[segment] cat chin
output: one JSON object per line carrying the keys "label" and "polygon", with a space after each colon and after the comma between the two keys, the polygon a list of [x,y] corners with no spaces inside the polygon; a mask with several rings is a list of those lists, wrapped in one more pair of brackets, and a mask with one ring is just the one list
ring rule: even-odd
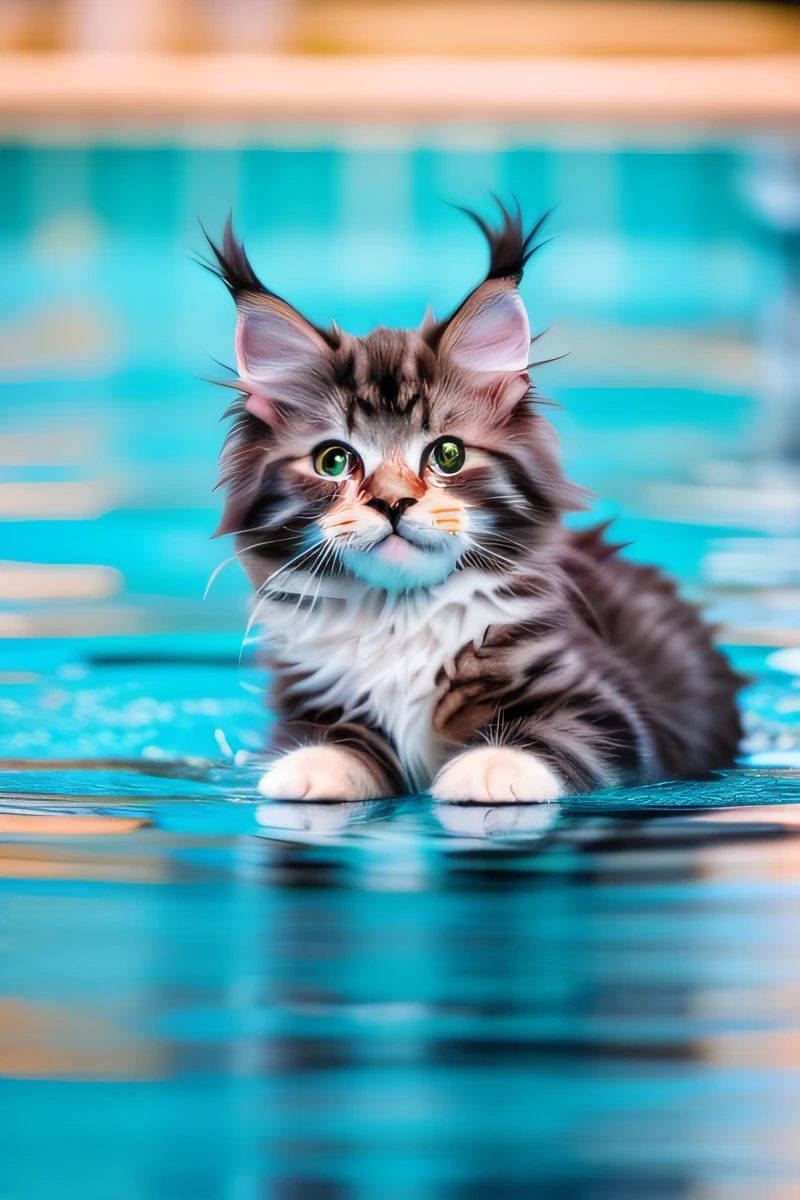
{"label": "cat chin", "polygon": [[402,591],[428,588],[444,582],[455,570],[462,549],[453,537],[451,543],[439,549],[420,549],[394,533],[369,550],[348,549],[343,551],[341,560],[346,569],[371,586],[389,591]]}

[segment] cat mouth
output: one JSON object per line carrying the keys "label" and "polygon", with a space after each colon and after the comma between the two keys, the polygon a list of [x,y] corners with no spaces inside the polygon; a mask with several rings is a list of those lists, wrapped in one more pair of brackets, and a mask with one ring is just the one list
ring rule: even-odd
{"label": "cat mouth", "polygon": [[456,540],[449,536],[444,542],[439,538],[427,537],[424,530],[420,531],[419,541],[393,530],[367,548],[344,548],[341,560],[346,569],[373,586],[395,591],[431,587],[443,582],[455,569],[460,556],[460,548]]}
{"label": "cat mouth", "polygon": [[407,561],[415,550],[424,549],[414,545],[399,534],[391,532],[373,548],[373,553],[377,553],[386,562],[402,563]]}
{"label": "cat mouth", "polygon": [[385,561],[405,561],[413,552],[438,553],[448,546],[453,535],[436,530],[429,530],[424,527],[409,529],[407,525],[391,531],[371,548],[371,552],[376,553]]}

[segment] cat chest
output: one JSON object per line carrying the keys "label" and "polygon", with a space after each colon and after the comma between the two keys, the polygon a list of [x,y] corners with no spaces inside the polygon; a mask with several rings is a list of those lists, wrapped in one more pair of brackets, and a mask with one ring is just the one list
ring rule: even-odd
{"label": "cat chest", "polygon": [[268,638],[276,657],[299,682],[292,683],[287,696],[296,712],[341,711],[345,720],[365,723],[380,729],[392,743],[414,789],[425,789],[452,750],[433,729],[435,708],[448,689],[458,654],[466,646],[480,647],[491,625],[516,623],[527,611],[518,601],[505,601],[458,580],[421,611],[410,605],[399,605],[392,611],[373,612],[346,607],[335,610],[320,605],[312,615],[291,615],[287,607],[265,612]]}
{"label": "cat chest", "polygon": [[413,785],[421,790],[428,785],[443,761],[444,750],[433,728],[433,715],[438,699],[447,687],[447,677],[442,675],[447,650],[433,637],[420,633],[412,639],[391,639],[377,642],[370,653],[367,646],[358,647],[360,652],[353,669],[352,684],[354,692],[362,692],[361,712],[373,723],[380,727],[391,741]]}
{"label": "cat chest", "polygon": [[433,729],[433,713],[439,697],[447,686],[447,678],[439,679],[452,651],[431,630],[422,628],[409,635],[390,629],[362,633],[356,637],[321,638],[312,644],[284,648],[284,656],[303,672],[303,682],[293,689],[293,698],[313,709],[324,707],[341,710],[349,721],[361,721],[381,729],[391,742],[414,787],[425,788],[443,761],[443,749]]}

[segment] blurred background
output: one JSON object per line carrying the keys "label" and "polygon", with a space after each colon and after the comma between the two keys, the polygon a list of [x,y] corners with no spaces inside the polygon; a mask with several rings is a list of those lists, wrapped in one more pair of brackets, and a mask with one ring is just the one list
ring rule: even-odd
{"label": "blurred background", "polygon": [[[362,333],[375,324],[416,324],[429,301],[445,314],[483,274],[486,250],[477,231],[452,205],[492,210],[491,194],[518,199],[531,223],[549,208],[551,243],[532,262],[523,289],[544,357],[569,356],[534,373],[539,390],[564,407],[553,412],[570,474],[599,493],[598,516],[614,516],[631,553],[672,570],[721,624],[721,639],[759,669],[774,651],[784,666],[800,654],[800,18],[794,4],[481,0],[226,0],[0,0],[0,754],[13,758],[237,753],[263,743],[259,677],[237,667],[246,621],[247,588],[236,563],[205,585],[232,548],[211,540],[221,500],[213,491],[226,394],[208,382],[232,362],[233,309],[223,288],[192,260],[231,211],[262,278],[315,319]],[[796,753],[792,697],[780,723],[753,718],[752,753]]]}
{"label": "blurred background", "polygon": [[798,49],[798,29],[794,3],[726,2],[722,0],[489,0],[224,0],[128,0],[123,4],[99,0],[2,0],[0,31],[5,49],[25,51],[89,51],[189,53],[231,51],[284,51],[324,53],[487,55],[608,54],[745,56],[790,53]]}

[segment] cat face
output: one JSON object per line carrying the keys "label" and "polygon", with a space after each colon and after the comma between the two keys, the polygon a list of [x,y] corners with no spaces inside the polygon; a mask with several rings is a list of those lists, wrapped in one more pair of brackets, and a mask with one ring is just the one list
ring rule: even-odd
{"label": "cat face", "polygon": [[316,328],[287,303],[261,287],[228,226],[222,251],[215,250],[222,274],[237,302],[236,354],[241,398],[221,463],[228,498],[220,532],[236,532],[244,564],[256,586],[297,592],[304,580],[337,575],[392,592],[430,588],[467,565],[488,573],[510,575],[566,507],[568,487],[555,456],[551,429],[533,407],[527,367],[530,342],[528,320],[517,289],[526,247],[519,220],[504,212],[504,229],[490,237],[494,269],[446,323],[426,320],[416,332],[378,328],[364,338]]}
{"label": "cat face", "polygon": [[428,445],[410,429],[398,428],[394,437],[372,437],[369,430],[353,431],[349,443],[343,441],[324,443],[299,465],[335,482],[331,504],[318,522],[322,537],[338,553],[345,570],[375,586],[389,589],[426,587],[443,581],[456,567],[469,548],[469,507],[453,483],[455,474],[466,469],[467,448],[458,438],[441,438]]}

